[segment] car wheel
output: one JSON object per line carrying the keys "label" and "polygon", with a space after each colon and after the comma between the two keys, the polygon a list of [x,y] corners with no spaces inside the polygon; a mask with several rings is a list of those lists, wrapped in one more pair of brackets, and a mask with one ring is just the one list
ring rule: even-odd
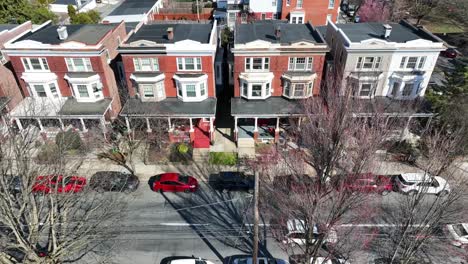
{"label": "car wheel", "polygon": [[388,190],[384,190],[384,192],[383,190],[381,194],[384,196],[389,194],[390,192]]}
{"label": "car wheel", "polygon": [[415,196],[418,192],[414,190],[407,193],[409,196]]}
{"label": "car wheel", "polygon": [[442,197],[448,195],[449,193],[449,192],[445,190],[446,191],[442,191],[437,194],[437,195]]}

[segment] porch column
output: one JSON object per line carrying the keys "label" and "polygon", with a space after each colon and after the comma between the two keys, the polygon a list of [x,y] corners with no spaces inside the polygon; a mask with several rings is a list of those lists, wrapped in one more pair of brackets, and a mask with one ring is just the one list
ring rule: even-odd
{"label": "porch column", "polygon": [[194,131],[193,126],[192,118],[189,118],[190,130],[190,132],[193,132]]}
{"label": "porch column", "polygon": [[171,119],[172,118],[168,117],[168,120],[169,132],[172,128]]}
{"label": "porch column", "polygon": [[128,117],[125,117],[125,122],[127,127],[127,131],[130,132],[131,132],[130,122]]}
{"label": "porch column", "polygon": [[399,95],[400,97],[403,91],[404,85],[405,87],[405,83],[406,82],[402,81],[401,82],[398,92],[397,96],[399,97]]}
{"label": "porch column", "polygon": [[39,127],[40,131],[43,132],[44,131],[44,127],[43,126],[40,118],[37,118],[37,120]]}
{"label": "porch column", "polygon": [[298,120],[298,130],[302,129],[301,128],[301,125],[302,117],[299,117]]}
{"label": "porch column", "polygon": [[234,118],[235,123],[234,121],[234,141],[237,141],[238,137],[238,119],[236,115]]}
{"label": "porch column", "polygon": [[107,130],[105,123],[105,119],[106,118],[102,117],[101,116],[100,121],[101,128],[104,134],[108,131]]}
{"label": "porch column", "polygon": [[19,130],[23,130],[24,129],[21,122],[19,118],[16,118],[15,121],[19,129]]}
{"label": "porch column", "polygon": [[403,130],[402,131],[401,135],[401,139],[404,139],[404,137],[409,131],[409,126],[412,119],[411,115],[409,118],[408,116],[408,121],[407,121]]}
{"label": "porch column", "polygon": [[151,133],[152,131],[151,126],[150,128],[150,123],[149,118],[146,118],[147,132],[147,133]]}
{"label": "porch column", "polygon": [[59,120],[60,126],[62,130],[65,130],[64,124],[62,119],[61,118],[57,119]]}
{"label": "porch column", "polygon": [[280,119],[278,116],[277,119],[275,131],[275,135],[274,139],[275,143],[277,143],[279,139],[279,131],[280,133],[279,129]]}
{"label": "porch column", "polygon": [[258,117],[253,118],[255,119],[254,128],[253,134],[254,138],[254,141],[257,142],[259,134],[258,131]]}
{"label": "porch column", "polygon": [[209,118],[210,126],[210,141],[214,141],[214,125],[213,118],[211,117]]}
{"label": "porch column", "polygon": [[88,131],[85,125],[84,119],[82,118],[80,118],[80,120],[82,127],[82,132],[87,132]]}
{"label": "porch column", "polygon": [[189,118],[189,122],[190,128],[189,132],[190,136],[190,141],[193,142],[195,138],[195,134],[194,132],[192,118]]}

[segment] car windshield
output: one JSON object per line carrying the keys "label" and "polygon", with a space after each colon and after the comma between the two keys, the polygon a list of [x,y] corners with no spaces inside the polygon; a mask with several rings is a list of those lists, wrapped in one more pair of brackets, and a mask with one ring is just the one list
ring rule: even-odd
{"label": "car windshield", "polygon": [[404,179],[402,175],[399,175],[398,178],[401,183],[405,185],[412,185],[415,183],[413,182],[408,182]]}
{"label": "car windshield", "polygon": [[453,228],[455,232],[458,236],[468,236],[468,232],[462,224],[457,224],[453,226]]}
{"label": "car windshield", "polygon": [[179,181],[183,183],[186,183],[186,185],[189,181],[189,177],[187,176],[179,176]]}

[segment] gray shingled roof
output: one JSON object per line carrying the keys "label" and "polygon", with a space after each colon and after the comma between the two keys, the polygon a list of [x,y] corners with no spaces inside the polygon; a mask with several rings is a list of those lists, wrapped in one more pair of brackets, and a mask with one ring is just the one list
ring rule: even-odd
{"label": "gray shingled roof", "polygon": [[[201,43],[209,43],[209,40],[212,28],[212,24],[199,24],[195,23],[191,24],[159,24],[154,24],[144,25],[134,34],[130,37],[127,43],[129,43],[140,40],[145,40],[152,41],[158,43],[173,43],[178,41],[187,40],[187,39],[200,42]],[[174,36],[172,41],[167,38],[167,29],[172,27]]]}
{"label": "gray shingled roof", "polygon": [[156,102],[142,102],[140,99],[132,98],[128,99],[120,114],[120,115],[124,116],[147,117],[187,117],[214,116],[216,109],[216,98],[209,98],[200,102],[183,102],[176,98],[168,98],[162,101]]}
{"label": "gray shingled roof", "polygon": [[[273,20],[265,20],[261,21],[255,21],[254,23],[242,24],[236,25],[235,39],[235,43],[246,43],[258,40],[262,40],[274,43],[282,43],[287,44],[302,41],[306,41],[316,43],[324,43],[323,39],[319,35],[315,29],[309,24],[290,24],[285,21]],[[279,41],[275,36],[275,31],[278,26],[281,31],[281,36]]]}
{"label": "gray shingled roof", "polygon": [[91,24],[87,25],[66,25],[68,34],[68,38],[64,40],[60,40],[57,31],[58,25],[50,25],[35,32],[31,32],[27,34],[15,41],[16,42],[24,40],[30,40],[37,41],[43,43],[56,45],[62,43],[70,41],[75,41],[84,43],[90,45],[94,45],[98,43],[107,33],[115,28],[115,25],[109,24]]}
{"label": "gray shingled roof", "polygon": [[135,15],[147,13],[155,4],[157,0],[125,0],[115,9],[108,15],[110,16],[131,15]]}
{"label": "gray shingled roof", "polygon": [[369,39],[373,38],[385,40],[392,42],[403,43],[414,40],[420,39],[424,39],[436,42],[440,42],[435,37],[411,25],[404,21],[398,23],[388,23],[392,28],[391,34],[388,39],[384,39],[384,28],[382,23],[360,23],[340,24],[336,24],[337,27],[341,29],[352,42],[358,42]]}
{"label": "gray shingled roof", "polygon": [[17,24],[0,24],[0,32],[4,31],[5,30],[9,30],[14,28],[18,26]]}
{"label": "gray shingled roof", "polygon": [[302,115],[303,113],[300,103],[300,100],[290,100],[283,97],[271,97],[265,100],[248,100],[241,98],[231,98],[231,114],[234,116],[256,116],[260,117],[265,116],[279,116]]}
{"label": "gray shingled roof", "polygon": [[59,115],[66,116],[102,116],[106,111],[111,103],[111,99],[104,99],[97,102],[79,102],[74,98],[69,98],[64,104],[58,113]]}

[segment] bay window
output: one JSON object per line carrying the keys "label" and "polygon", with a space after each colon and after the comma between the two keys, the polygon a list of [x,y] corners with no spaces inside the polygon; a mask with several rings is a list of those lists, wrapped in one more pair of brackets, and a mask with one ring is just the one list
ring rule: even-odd
{"label": "bay window", "polygon": [[313,81],[305,82],[292,82],[289,80],[284,80],[283,83],[283,96],[293,99],[296,98],[306,98],[312,96],[312,93]]}
{"label": "bay window", "polygon": [[289,61],[288,69],[292,71],[303,71],[310,70],[312,69],[313,59],[314,58],[308,57],[310,58],[304,57],[291,57],[290,56]]}
{"label": "bay window", "polygon": [[133,59],[134,67],[135,71],[141,71],[148,72],[159,71],[159,66],[158,59],[156,58],[135,58]]}
{"label": "bay window", "polygon": [[199,57],[195,57],[197,58],[177,58],[177,69],[180,71],[200,71],[201,69],[201,58]]}
{"label": "bay window", "polygon": [[414,83],[405,83],[404,87],[403,87],[401,95],[402,97],[406,97],[411,96],[414,86]]}
{"label": "bay window", "polygon": [[303,97],[305,94],[305,84],[301,83],[297,84],[295,84],[294,93],[294,97]]}
{"label": "bay window", "polygon": [[96,101],[100,99],[103,99],[102,84],[99,80],[98,82],[86,83],[72,83],[72,85],[74,92],[77,101],[88,102],[92,102]]}
{"label": "bay window", "polygon": [[31,95],[34,97],[42,97],[55,98],[59,98],[60,94],[57,88],[56,82],[54,81],[55,82],[45,83],[32,83],[28,84],[29,87],[31,91]]}
{"label": "bay window", "polygon": [[47,93],[46,92],[43,84],[36,84],[38,85],[33,85],[34,88],[37,96],[40,97],[47,97]]}
{"label": "bay window", "polygon": [[260,57],[256,58],[245,58],[245,70],[248,71],[260,71],[269,70],[269,58],[267,57]]}
{"label": "bay window", "polygon": [[205,74],[197,77],[193,77],[179,76],[177,74],[173,76],[176,81],[177,93],[178,98],[185,102],[199,102],[204,100],[208,98],[207,83],[207,75]]}
{"label": "bay window", "polygon": [[93,71],[92,66],[90,60],[90,58],[65,58],[66,64],[69,72],[89,72]]}
{"label": "bay window", "polygon": [[44,58],[21,58],[23,64],[26,71],[49,71],[49,66],[48,68],[47,60]]}
{"label": "bay window", "polygon": [[251,97],[262,97],[262,84],[252,84],[251,89]]}
{"label": "bay window", "polygon": [[261,83],[259,82],[252,83],[243,80],[242,83],[242,97],[244,97],[248,99],[265,99],[271,96],[271,88],[270,90],[271,85],[270,81]]}
{"label": "bay window", "polygon": [[138,86],[139,88],[142,101],[158,101],[162,100],[166,98],[164,86],[164,80],[153,83],[139,83]]}
{"label": "bay window", "polygon": [[370,83],[362,83],[359,92],[359,96],[362,97],[369,97],[371,96],[372,88],[372,84]]}

